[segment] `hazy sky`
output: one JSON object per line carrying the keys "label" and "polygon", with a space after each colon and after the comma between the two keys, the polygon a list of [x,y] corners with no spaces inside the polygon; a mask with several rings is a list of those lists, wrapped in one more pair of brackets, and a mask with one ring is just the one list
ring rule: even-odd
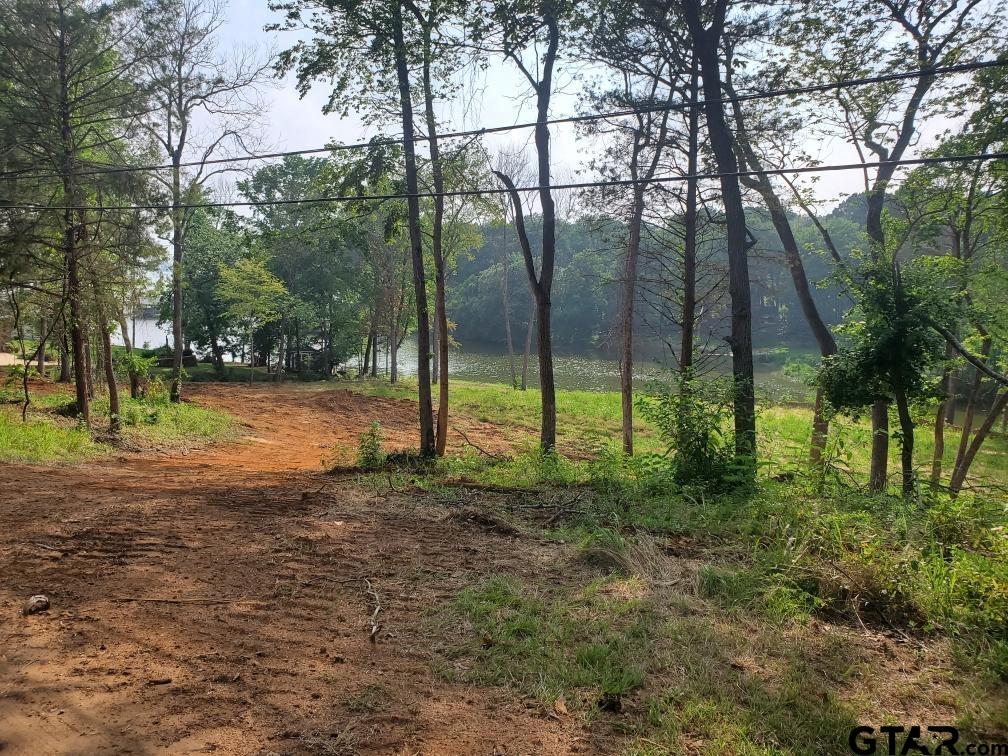
{"label": "hazy sky", "polygon": [[[299,98],[291,77],[262,92],[265,103],[263,142],[269,147],[279,150],[319,147],[331,140],[346,142],[362,141],[378,134],[393,135],[402,132],[396,123],[389,123],[386,129],[363,125],[359,119],[322,114],[322,108],[329,95],[329,89],[320,83],[303,99]],[[535,118],[527,84],[509,63],[494,61],[485,73],[477,90],[442,108],[446,128],[459,129],[515,123]],[[265,0],[232,0],[227,10],[227,23],[221,31],[221,49],[252,44],[283,49],[294,40],[293,35],[264,32],[263,27],[277,17],[267,9]],[[593,150],[571,125],[551,127],[555,174],[562,180],[580,175],[585,178],[586,158]],[[826,201],[863,189],[863,177],[857,170],[824,174],[815,190],[819,198]],[[857,162],[856,154],[846,145],[838,141],[809,140],[804,148],[824,162]],[[535,160],[530,129],[485,138],[487,146],[511,145],[523,147],[530,160]],[[556,117],[577,114],[581,102],[575,87],[564,87],[565,91],[554,96],[552,115]],[[922,145],[927,145],[931,136],[947,124],[924,124]],[[561,87],[565,79],[562,60],[559,68]]]}

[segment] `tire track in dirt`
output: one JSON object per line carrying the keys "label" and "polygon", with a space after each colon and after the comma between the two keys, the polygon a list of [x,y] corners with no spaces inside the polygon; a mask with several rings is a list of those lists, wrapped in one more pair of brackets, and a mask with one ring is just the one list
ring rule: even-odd
{"label": "tire track in dirt", "polygon": [[[248,427],[248,439],[180,456],[132,455],[77,467],[4,466],[0,477],[0,753],[177,753],[214,750],[230,754],[305,753],[562,753],[595,751],[586,731],[571,721],[556,721],[504,691],[448,684],[432,674],[432,658],[438,643],[450,642],[429,615],[459,588],[495,571],[536,579],[567,569],[560,547],[473,531],[446,518],[446,513],[393,493],[383,497],[321,474],[320,460],[338,448],[355,449],[357,435],[379,418],[390,449],[415,445],[413,403],[312,388],[199,386],[195,401],[228,409]],[[375,645],[367,641],[372,600],[363,587],[367,577],[381,596],[383,629]],[[24,598],[37,591],[49,594],[54,605],[46,615],[18,616]],[[484,424],[470,423],[467,432],[484,448],[501,449],[502,434]]]}

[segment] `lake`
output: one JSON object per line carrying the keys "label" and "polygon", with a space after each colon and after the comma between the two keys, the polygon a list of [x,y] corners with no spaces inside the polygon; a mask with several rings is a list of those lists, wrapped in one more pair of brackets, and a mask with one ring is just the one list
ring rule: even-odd
{"label": "lake", "polygon": [[[559,347],[554,351],[554,370],[556,386],[561,389],[604,391],[618,391],[620,383],[618,359],[596,352],[580,352]],[[449,372],[451,376],[469,381],[511,384],[511,375],[505,344],[474,343],[455,346],[449,353]],[[809,389],[781,372],[782,358],[765,350],[757,350],[755,365],[757,388],[778,398],[788,400],[807,400]],[[159,327],[153,319],[136,319],[136,345],[156,347],[172,341],[167,327]],[[635,385],[641,388],[651,381],[667,379],[670,371],[658,361],[641,359],[634,366]],[[407,377],[416,375],[417,352],[415,339],[407,339],[398,352],[399,375]],[[538,387],[538,362],[534,350],[529,360],[528,383],[530,387]],[[730,371],[730,358],[719,358],[718,372]],[[386,355],[380,351],[378,363],[379,373],[384,372]],[[520,381],[521,353],[516,355],[516,371]],[[121,344],[121,338],[117,331],[113,335]],[[356,368],[356,360],[351,360],[349,364]]]}

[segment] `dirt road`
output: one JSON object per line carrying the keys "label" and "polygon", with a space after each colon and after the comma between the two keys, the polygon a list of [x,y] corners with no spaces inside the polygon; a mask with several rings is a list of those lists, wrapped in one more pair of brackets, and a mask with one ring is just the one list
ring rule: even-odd
{"label": "dirt road", "polygon": [[[0,754],[181,753],[564,753],[599,749],[578,725],[556,720],[507,691],[448,684],[432,673],[432,656],[440,642],[429,615],[455,591],[487,574],[505,572],[543,581],[563,571],[568,557],[559,546],[486,533],[455,523],[436,507],[418,506],[409,496],[369,490],[356,480],[337,480],[322,473],[321,459],[352,455],[357,435],[378,418],[391,447],[415,444],[415,405],[404,401],[367,398],[346,391],[305,387],[204,387],[194,389],[195,401],[227,408],[249,426],[243,440],[182,456],[131,455],[78,467],[5,465],[0,470]],[[469,437],[482,446],[500,448],[502,434],[490,425],[460,419]],[[37,592],[49,595],[53,607],[45,614],[21,617],[22,602]],[[375,601],[365,581],[370,580],[381,607],[377,643],[368,642]]]}

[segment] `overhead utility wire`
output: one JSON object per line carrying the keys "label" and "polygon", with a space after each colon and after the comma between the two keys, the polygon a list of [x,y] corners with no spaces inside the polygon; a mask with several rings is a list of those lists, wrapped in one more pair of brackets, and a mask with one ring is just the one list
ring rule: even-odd
{"label": "overhead utility wire", "polygon": [[[989,60],[839,81],[826,84],[810,85],[743,94],[714,100],[700,100],[658,105],[600,113],[556,118],[437,134],[439,139],[463,138],[533,128],[542,123],[549,125],[588,122],[628,116],[643,113],[670,111],[682,111],[712,103],[724,104],[827,91],[876,83],[883,83],[914,78],[927,75],[946,75],[996,67],[1008,67],[1008,60]],[[374,137],[371,141],[222,158],[181,162],[178,167],[194,167],[280,158],[301,155],[321,154],[379,146],[396,145],[406,142],[406,136]],[[76,175],[97,175],[166,170],[174,168],[173,164],[157,164],[133,166],[104,165],[80,171]],[[58,174],[19,174],[15,172],[0,173],[0,179],[32,179],[58,177]],[[430,135],[414,135],[410,141],[417,142],[430,140]]]}
{"label": "overhead utility wire", "polygon": [[[724,177],[787,175],[852,170],[890,166],[926,165],[996,160],[1008,160],[1008,152],[941,156],[870,162],[726,172],[719,172],[638,179],[608,180],[555,184],[547,186],[524,186],[513,189],[519,192],[537,191],[544,188],[562,190],[673,183],[694,180],[716,179]],[[383,194],[341,195],[292,199],[251,201],[227,201],[179,204],[147,204],[94,207],[90,206],[51,206],[22,203],[5,203],[0,199],[0,210],[9,209],[47,211],[76,211],[96,209],[114,211],[192,209],[321,204],[347,202],[399,200],[412,198],[457,197],[504,194],[513,191],[506,188],[488,188],[439,192]]]}

